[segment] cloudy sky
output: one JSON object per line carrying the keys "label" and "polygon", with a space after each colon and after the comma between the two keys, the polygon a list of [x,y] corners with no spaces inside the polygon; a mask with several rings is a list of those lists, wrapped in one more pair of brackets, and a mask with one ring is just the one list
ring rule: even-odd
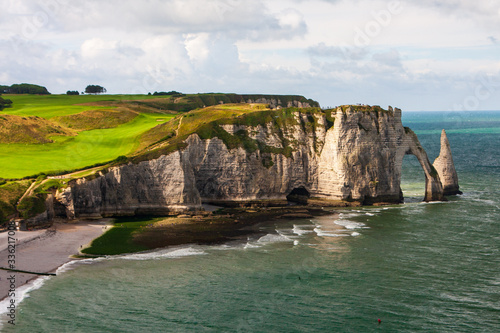
{"label": "cloudy sky", "polygon": [[56,0],[0,0],[0,85],[27,82],[46,86],[53,93],[64,93],[68,90],[83,90],[87,84],[98,84],[106,87],[109,93],[141,93],[176,90],[187,93],[212,92],[299,94],[319,101],[323,106],[357,103],[398,106],[406,110],[500,110],[500,0],[403,0],[399,1],[355,0],[89,0],[82,1]]}

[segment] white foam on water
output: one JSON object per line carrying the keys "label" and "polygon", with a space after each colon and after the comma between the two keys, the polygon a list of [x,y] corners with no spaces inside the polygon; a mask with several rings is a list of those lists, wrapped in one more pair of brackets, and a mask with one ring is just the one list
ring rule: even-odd
{"label": "white foam on water", "polygon": [[239,242],[234,245],[225,244],[219,245],[207,246],[206,249],[208,250],[221,251],[225,251],[235,249],[243,247],[242,246],[241,242]]}
{"label": "white foam on water", "polygon": [[243,248],[246,249],[259,248],[262,246],[258,245],[254,244],[256,243],[247,242],[244,246]]}
{"label": "white foam on water", "polygon": [[[75,260],[68,262],[64,264],[57,269],[56,274],[60,274],[68,271],[72,269],[76,264],[84,262],[82,261],[84,260],[79,261]],[[85,260],[87,260],[86,258]]]}
{"label": "white foam on water", "polygon": [[351,232],[351,236],[358,236],[361,234],[357,232],[353,232],[352,234]]}
{"label": "white foam on water", "polygon": [[467,198],[470,200],[476,202],[484,203],[484,204],[496,206],[497,204],[497,202],[489,199],[473,198]]}
{"label": "white foam on water", "polygon": [[307,230],[306,227],[312,228],[314,226],[312,225],[294,225],[292,230],[294,234],[301,236],[302,235],[307,234],[315,232],[311,229]]}
{"label": "white foam on water", "polygon": [[291,239],[296,238],[298,237],[294,234],[292,229],[276,229],[275,231],[281,236],[286,237]]}
{"label": "white foam on water", "polygon": [[103,261],[107,259],[107,257],[98,257],[96,258],[92,258],[73,260],[68,262],[59,267],[56,271],[57,276],[58,275],[64,273],[73,269],[75,267],[73,266],[88,264],[92,264],[98,262]]}
{"label": "white foam on water", "polygon": [[417,204],[422,205],[440,204],[448,204],[451,202],[449,201],[432,201],[428,202],[422,201]]}
{"label": "white foam on water", "polygon": [[299,241],[298,240],[294,240],[294,246],[295,246],[299,245]]}
{"label": "white foam on water", "polygon": [[288,237],[284,235],[276,234],[268,234],[266,235],[261,237],[257,242],[260,243],[272,243],[285,242],[289,242],[294,241]]}
{"label": "white foam on water", "polygon": [[347,234],[341,234],[343,233],[324,231],[322,230],[318,227],[317,226],[314,230],[314,232],[318,235],[316,236],[325,237],[339,237],[350,236]]}
{"label": "white foam on water", "polygon": [[357,217],[365,215],[365,212],[361,211],[355,211],[357,212],[344,213],[340,213],[339,216],[340,219],[355,217]]}
{"label": "white foam on water", "polygon": [[180,258],[189,256],[202,255],[208,254],[203,250],[192,247],[187,248],[182,248],[174,249],[170,248],[152,252],[147,252],[131,254],[120,256],[113,257],[115,259],[140,260],[150,260]]}
{"label": "white foam on water", "polygon": [[[41,276],[20,287],[15,290],[15,297],[12,299],[15,299],[16,313],[19,311],[19,306],[21,302],[25,299],[29,297],[30,292],[41,288],[46,281],[52,277],[50,276]],[[0,323],[0,328],[2,328],[5,322],[10,319],[7,315],[10,310],[6,307],[10,306],[12,298],[8,297],[0,302],[0,317],[2,320]]]}
{"label": "white foam on water", "polygon": [[[17,288],[15,292],[15,297],[16,311],[18,311],[19,305],[24,299],[28,298],[30,293],[33,291],[41,288],[47,280],[53,277],[51,276],[41,276]],[[77,260],[72,260],[60,266],[56,271],[56,275],[58,275],[73,269],[77,265],[86,264],[90,264],[107,259],[103,257],[98,258],[94,258]],[[12,298],[8,297],[0,302],[0,317],[8,312],[7,306],[9,306]],[[0,321],[0,330],[3,326],[2,320]]]}
{"label": "white foam on water", "polygon": [[358,229],[367,228],[365,224],[360,222],[356,222],[344,219],[340,219],[333,222],[336,224],[342,226],[347,229],[351,229],[350,230],[354,229]]}

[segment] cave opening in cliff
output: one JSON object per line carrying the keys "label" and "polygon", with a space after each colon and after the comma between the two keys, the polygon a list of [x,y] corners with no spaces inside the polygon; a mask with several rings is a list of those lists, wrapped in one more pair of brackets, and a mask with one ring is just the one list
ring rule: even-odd
{"label": "cave opening in cliff", "polygon": [[404,159],[403,157],[401,180],[401,189],[403,193],[405,203],[418,202],[422,202],[425,196],[425,174],[421,165],[417,157],[413,155],[405,155]]}
{"label": "cave opening in cliff", "polygon": [[307,204],[310,194],[308,190],[304,187],[302,186],[300,187],[294,188],[286,197],[288,202],[291,204],[301,204],[299,205]]}

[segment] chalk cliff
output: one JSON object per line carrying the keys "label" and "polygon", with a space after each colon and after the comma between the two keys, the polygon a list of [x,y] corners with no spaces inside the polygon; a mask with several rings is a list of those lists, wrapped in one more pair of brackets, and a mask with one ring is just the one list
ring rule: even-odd
{"label": "chalk cliff", "polygon": [[438,173],[443,186],[444,195],[448,195],[463,194],[459,189],[458,178],[453,161],[450,145],[445,131],[443,128],[441,136],[441,148],[439,156],[435,160],[433,164],[436,169]]}
{"label": "chalk cliff", "polygon": [[[113,167],[91,179],[77,179],[55,195],[56,212],[69,218],[111,216],[141,214],[164,214],[168,212],[200,209],[202,202],[225,204],[285,204],[287,199],[295,196],[308,197],[315,203],[337,205],[355,202],[363,204],[386,203],[399,203],[404,201],[400,187],[402,163],[405,154],[413,154],[418,158],[426,177],[425,201],[443,200],[443,185],[440,179],[442,172],[447,187],[452,164],[449,142],[435,164],[438,170],[433,167],[414,133],[401,124],[401,110],[362,106],[345,106],[324,112],[319,109],[304,109],[278,110],[261,123],[249,120],[252,115],[239,117],[237,121],[228,119],[210,124],[215,134],[209,136],[195,131],[184,139],[184,147],[152,159]],[[452,183],[458,185],[455,178],[451,177]]]}
{"label": "chalk cliff", "polygon": [[430,163],[425,151],[421,146],[416,135],[408,128],[403,127],[401,121],[401,110],[389,108],[389,111],[378,110],[369,112],[360,112],[351,107],[343,108],[338,108],[335,115],[335,126],[326,135],[326,143],[319,158],[319,181],[318,192],[319,196],[341,200],[355,200],[367,204],[379,202],[399,203],[403,201],[402,193],[400,187],[402,163],[405,154],[415,155],[419,161],[424,171],[426,180],[425,201],[435,201],[443,199],[443,190],[437,173]]}

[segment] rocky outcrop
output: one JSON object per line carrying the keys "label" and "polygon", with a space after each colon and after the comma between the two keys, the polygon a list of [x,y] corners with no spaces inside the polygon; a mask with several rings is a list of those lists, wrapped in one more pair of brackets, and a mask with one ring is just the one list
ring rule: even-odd
{"label": "rocky outcrop", "polygon": [[453,161],[450,145],[445,131],[443,128],[441,135],[441,148],[439,156],[436,159],[433,164],[438,173],[443,186],[444,195],[448,195],[463,194],[459,189],[458,178]]}
{"label": "rocky outcrop", "polygon": [[[201,209],[201,202],[220,203],[285,203],[288,198],[310,198],[321,204],[355,202],[364,204],[385,203],[399,203],[404,201],[400,187],[402,163],[405,154],[413,154],[418,158],[426,177],[425,201],[443,200],[443,188],[438,171],[432,166],[416,135],[401,124],[401,110],[390,108],[386,111],[380,108],[360,109],[353,106],[334,109],[330,118],[323,112],[292,112],[283,117],[257,126],[224,123],[219,126],[225,132],[224,136],[202,139],[195,132],[185,140],[186,147],[155,159],[110,168],[106,173],[102,172],[94,179],[81,179],[71,182],[68,187],[57,194],[56,202],[63,207],[67,217],[93,217],[146,214],[165,214],[172,211]],[[442,160],[449,166],[448,155],[443,154]],[[234,147],[238,139],[245,143]],[[232,140],[231,146],[225,140]]]}

